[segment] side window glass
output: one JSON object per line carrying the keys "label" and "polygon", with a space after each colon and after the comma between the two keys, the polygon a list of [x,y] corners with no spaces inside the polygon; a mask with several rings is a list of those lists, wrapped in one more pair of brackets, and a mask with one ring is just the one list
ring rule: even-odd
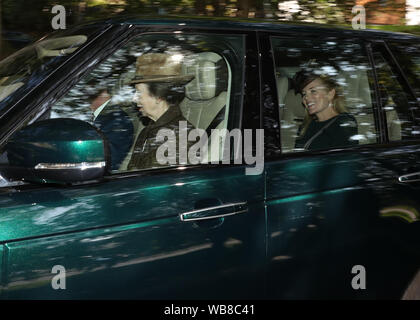
{"label": "side window glass", "polygon": [[339,41],[335,38],[323,41],[301,40],[291,40],[273,37],[271,42],[274,54],[281,129],[281,144],[283,153],[307,150],[317,150],[348,147],[363,144],[375,143],[378,136],[373,111],[373,102],[371,86],[372,76],[367,56],[362,46],[355,41]]}
{"label": "side window glass", "polygon": [[[236,108],[240,108],[241,96],[232,93],[242,91],[244,60],[244,36],[231,35],[144,34],[137,37],[121,48],[86,75],[63,97],[51,108],[50,118],[74,118],[89,122],[101,130],[108,143],[112,162],[112,169],[114,173],[126,171],[181,165],[215,162],[223,159],[224,145],[229,116]],[[187,153],[194,146],[194,154]],[[220,135],[211,135],[215,131]]]}
{"label": "side window glass", "polygon": [[415,91],[418,99],[420,96],[420,44],[402,43],[393,42],[389,44],[389,45],[394,56],[399,64],[403,70],[411,86]]}
{"label": "side window glass", "polygon": [[411,139],[416,139],[420,137],[419,116],[417,103],[406,85],[404,87],[404,81],[400,76],[394,65],[389,63],[391,58],[387,53],[384,47],[380,45],[373,46],[373,56],[378,80],[379,92],[382,106],[386,115],[388,135],[390,141],[395,141]]}
{"label": "side window glass", "polygon": [[30,90],[43,79],[44,79],[57,69],[61,64],[71,57],[74,53],[91,39],[93,39],[100,30],[94,26],[82,27],[69,31],[59,32],[20,50],[6,58],[0,61],[0,110],[6,108],[22,96],[26,91]]}

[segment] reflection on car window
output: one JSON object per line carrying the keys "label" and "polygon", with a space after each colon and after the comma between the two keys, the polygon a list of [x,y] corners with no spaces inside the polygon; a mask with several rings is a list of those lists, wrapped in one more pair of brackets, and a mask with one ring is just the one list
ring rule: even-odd
{"label": "reflection on car window", "polygon": [[409,82],[412,87],[416,92],[418,98],[420,98],[420,44],[407,43],[403,42],[403,43],[392,42],[390,45],[392,51],[399,64],[403,70]]}
{"label": "reflection on car window", "polygon": [[403,86],[403,81],[394,68],[390,65],[385,57],[390,58],[384,49],[375,45],[373,53],[381,99],[382,105],[387,115],[387,123],[389,140],[394,141],[410,139],[418,139],[420,136],[420,129],[418,121],[418,107],[417,102]]}
{"label": "reflection on car window", "polygon": [[35,86],[53,71],[87,41],[98,29],[97,27],[86,27],[84,28],[76,29],[70,32],[56,33],[46,38],[20,50],[8,57],[0,61],[0,111],[13,102],[16,97],[23,93],[25,89],[29,89]]}
{"label": "reflection on car window", "polygon": [[[372,93],[370,88],[371,72],[367,56],[357,41],[340,41],[333,39],[327,41],[291,40],[272,37],[272,45],[274,52],[281,133],[281,145],[283,153],[305,150],[324,149],[339,147],[353,146],[359,144],[375,143],[378,135],[375,126]],[[325,118],[324,106],[328,112]]]}
{"label": "reflection on car window", "polygon": [[[226,133],[216,137],[210,136],[213,129],[227,129],[229,116],[235,108],[240,108],[241,95],[231,95],[231,92],[242,92],[244,60],[244,36],[223,35],[153,34],[145,34],[137,37],[121,48],[79,80],[77,84],[51,108],[50,118],[73,118],[89,122],[102,131],[110,147],[112,163],[112,169],[116,172],[162,167],[155,159],[156,148],[163,143],[155,140],[156,130],[174,124],[169,120],[170,116],[187,121],[189,129],[201,129],[209,137],[207,148],[203,149],[202,163],[217,161],[223,158],[225,138]],[[159,68],[153,67],[154,59],[164,58],[179,66],[177,77],[170,77],[162,82],[152,81],[156,83],[166,83],[170,88],[149,86],[150,78],[147,83],[147,88],[140,86],[134,80],[142,76],[141,70],[155,70],[164,67],[164,62]],[[166,102],[171,107],[156,119],[148,109],[146,103],[141,97],[151,92],[158,102]],[[165,90],[176,90],[180,99],[175,102],[175,94],[169,94],[159,97],[157,92],[165,92]],[[160,77],[147,71],[144,77]],[[188,161],[183,164],[195,164]],[[182,97],[179,96],[182,89]]]}

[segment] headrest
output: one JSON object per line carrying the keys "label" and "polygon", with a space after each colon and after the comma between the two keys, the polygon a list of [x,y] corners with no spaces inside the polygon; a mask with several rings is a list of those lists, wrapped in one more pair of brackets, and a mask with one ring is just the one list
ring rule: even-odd
{"label": "headrest", "polygon": [[204,52],[193,55],[190,59],[186,59],[182,67],[182,73],[185,74],[194,76],[194,78],[191,82],[187,84],[185,92],[188,99],[196,101],[209,100],[219,95],[223,91],[227,91],[228,73],[226,63],[220,55],[212,52]]}
{"label": "headrest", "polygon": [[294,90],[289,90],[286,95],[284,101],[284,103],[286,107],[292,115],[293,118],[296,118],[303,119],[305,115],[305,111],[304,107],[302,103],[302,97],[300,93],[295,94]]}
{"label": "headrest", "polygon": [[282,68],[278,68],[278,73],[282,76],[289,78],[293,78],[296,73],[302,69],[299,67],[280,67]]}

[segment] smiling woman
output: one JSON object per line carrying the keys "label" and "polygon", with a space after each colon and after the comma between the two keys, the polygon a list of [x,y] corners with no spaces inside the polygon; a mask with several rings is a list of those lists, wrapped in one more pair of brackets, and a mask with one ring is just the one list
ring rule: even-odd
{"label": "smiling woman", "polygon": [[371,84],[372,78],[371,68],[364,47],[355,41],[351,41],[336,39],[329,39],[324,41],[314,40],[305,40],[295,41],[272,37],[272,44],[275,53],[276,77],[279,108],[282,153],[309,150],[322,150],[354,146],[358,144],[367,144],[376,143],[379,135],[373,116],[374,112],[373,106],[375,101]]}
{"label": "smiling woman", "polygon": [[[113,172],[143,170],[180,165],[192,165],[198,163],[190,163],[188,153],[194,142],[183,138],[188,149],[178,148],[173,163],[171,154],[169,163],[157,159],[156,151],[166,141],[159,141],[157,134],[161,129],[174,131],[177,142],[178,133],[190,133],[192,129],[199,129],[207,134],[208,140],[204,142],[200,154],[201,163],[217,162],[231,157],[230,149],[225,147],[225,133],[224,129],[228,130],[229,117],[234,117],[241,102],[241,94],[232,96],[231,92],[242,92],[243,45],[244,37],[233,35],[211,35],[151,33],[149,34],[135,34],[129,42],[123,45],[81,77],[77,83],[51,107],[51,118],[73,118],[89,122],[101,130],[110,146]],[[220,129],[220,136],[210,135],[214,129]],[[239,126],[237,117],[232,119],[232,126]],[[187,123],[185,132],[181,123]]]}
{"label": "smiling woman", "polygon": [[326,75],[319,75],[312,73],[300,72],[296,77],[298,89],[302,96],[302,100],[305,107],[305,117],[301,127],[299,136],[296,141],[296,148],[302,148],[306,150],[323,149],[359,144],[356,140],[352,140],[352,137],[357,135],[357,122],[355,118],[347,112],[344,102],[340,87],[336,84],[334,80]]}

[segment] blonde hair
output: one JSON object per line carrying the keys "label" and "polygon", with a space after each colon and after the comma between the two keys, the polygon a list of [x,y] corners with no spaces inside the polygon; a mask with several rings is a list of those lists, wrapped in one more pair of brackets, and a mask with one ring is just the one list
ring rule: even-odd
{"label": "blonde hair", "polygon": [[[334,89],[335,93],[334,97],[332,101],[332,108],[339,114],[349,112],[345,106],[345,100],[342,91],[341,87],[330,77],[326,75],[305,74],[303,80],[299,86],[299,90],[302,95],[303,88],[316,79],[320,79],[328,90],[328,92]],[[305,114],[302,125],[302,129],[299,136],[301,137],[305,134],[307,129],[312,121],[316,118],[316,115],[310,115],[306,107],[305,110]]]}

